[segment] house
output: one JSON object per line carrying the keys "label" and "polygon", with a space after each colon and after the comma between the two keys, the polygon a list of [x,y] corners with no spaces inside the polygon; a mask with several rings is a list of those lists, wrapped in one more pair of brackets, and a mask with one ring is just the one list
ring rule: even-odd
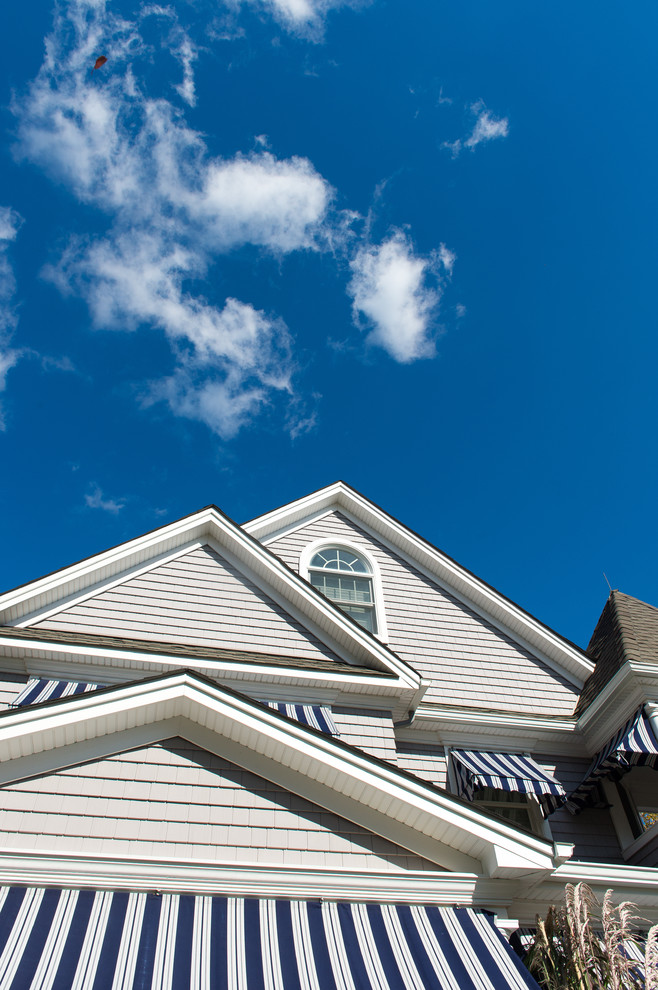
{"label": "house", "polygon": [[658,610],[613,591],[586,652],[570,643],[347,485],[339,482],[240,526],[212,506],[0,596],[0,988],[337,988],[517,988],[535,986],[503,938],[559,900],[565,884],[586,880],[599,895],[612,886],[618,898],[634,900],[645,917],[658,922],[658,777],[652,769],[658,745]]}

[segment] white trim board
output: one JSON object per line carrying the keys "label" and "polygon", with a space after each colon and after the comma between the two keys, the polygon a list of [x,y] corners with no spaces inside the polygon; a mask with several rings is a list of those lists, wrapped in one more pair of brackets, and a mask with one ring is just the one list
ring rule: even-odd
{"label": "white trim board", "polygon": [[357,900],[381,903],[428,903],[481,907],[506,913],[505,909],[516,893],[518,882],[507,880],[481,880],[473,874],[410,872],[403,874],[350,870],[332,871],[268,864],[266,868],[249,864],[183,859],[159,859],[152,857],[113,856],[105,854],[85,855],[56,851],[37,851],[33,849],[7,848],[0,850],[0,885],[11,884],[120,890],[157,890],[163,893],[188,893],[210,895],[268,897],[272,898]]}
{"label": "white trim board", "polygon": [[43,630],[43,639],[22,639],[3,634],[0,628],[0,668],[12,673],[56,680],[86,680],[108,684],[119,684],[152,675],[184,669],[190,670],[256,697],[267,696],[270,700],[297,701],[311,703],[334,703],[390,710],[395,718],[401,718],[413,707],[417,692],[409,689],[402,689],[395,678],[360,671],[359,667],[343,668],[337,664],[336,669],[286,666],[257,662],[200,658],[137,649],[53,641],[48,638],[48,630]]}
{"label": "white trim board", "polygon": [[55,607],[66,608],[71,596],[79,596],[92,587],[104,584],[122,575],[131,575],[135,568],[146,567],[154,558],[176,553],[191,544],[209,544],[246,574],[266,593],[301,621],[307,622],[322,641],[351,664],[385,671],[397,677],[401,688],[419,689],[422,683],[420,674],[297,575],[272,553],[243,531],[213,506],[196,514],[138,538],[0,596],[0,622],[9,625],[32,625],[43,611]]}
{"label": "white trim board", "polygon": [[448,870],[504,877],[542,875],[556,865],[552,845],[486,815],[463,802],[353,748],[282,717],[248,699],[186,672],[67,698],[48,704],[7,712],[0,716],[0,785],[174,736],[181,737],[380,835]]}
{"label": "white trim board", "polygon": [[312,494],[243,524],[243,529],[266,544],[283,531],[289,532],[306,524],[308,518],[316,519],[323,513],[335,509],[350,517],[352,521],[400,555],[443,588],[555,669],[580,689],[595,666],[584,653],[475,576],[343,482],[337,482]]}

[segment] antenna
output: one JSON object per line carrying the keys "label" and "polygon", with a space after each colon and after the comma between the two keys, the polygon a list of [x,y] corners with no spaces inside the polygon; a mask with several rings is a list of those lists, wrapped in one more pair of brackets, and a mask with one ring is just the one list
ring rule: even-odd
{"label": "antenna", "polygon": [[612,592],[612,588],[605,572],[603,571],[602,573],[607,584],[610,592]]}

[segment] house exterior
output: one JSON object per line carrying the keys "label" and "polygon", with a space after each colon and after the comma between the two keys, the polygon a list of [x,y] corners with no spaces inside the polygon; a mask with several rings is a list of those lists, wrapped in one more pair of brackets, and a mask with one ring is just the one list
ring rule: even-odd
{"label": "house exterior", "polygon": [[587,652],[568,642],[347,485],[339,482],[240,526],[212,506],[0,596],[0,990],[18,987],[517,987],[534,986],[501,937],[534,922],[571,882],[587,881],[599,896],[611,886],[619,899],[633,899],[650,922],[658,922],[658,778],[653,767],[658,745],[658,610],[618,592],[611,593]]}

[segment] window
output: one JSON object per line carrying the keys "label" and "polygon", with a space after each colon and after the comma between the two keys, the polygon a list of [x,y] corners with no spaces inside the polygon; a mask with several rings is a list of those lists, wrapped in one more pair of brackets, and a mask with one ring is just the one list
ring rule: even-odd
{"label": "window", "polygon": [[622,802],[631,824],[632,829],[636,836],[658,824],[658,775],[653,767],[634,767],[618,784],[618,789],[623,790]]}
{"label": "window", "polygon": [[308,565],[309,577],[310,582],[316,589],[350,615],[361,625],[372,633],[378,633],[373,583],[373,570],[364,557],[346,547],[338,546],[328,546],[318,550],[312,555]]}
{"label": "window", "polygon": [[481,805],[487,810],[495,813],[509,821],[513,824],[524,828],[530,831],[536,831],[535,816],[531,815],[531,806],[526,795],[521,793],[509,792],[487,787],[476,791],[473,798],[474,803]]}

